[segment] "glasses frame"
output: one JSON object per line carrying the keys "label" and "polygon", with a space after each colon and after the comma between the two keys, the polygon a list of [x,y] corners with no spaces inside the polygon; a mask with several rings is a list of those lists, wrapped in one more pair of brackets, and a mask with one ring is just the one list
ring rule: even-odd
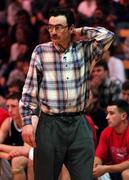
{"label": "glasses frame", "polygon": [[56,32],[60,32],[64,29],[68,27],[68,25],[57,24],[57,25],[48,24],[48,31],[51,32],[55,29]]}

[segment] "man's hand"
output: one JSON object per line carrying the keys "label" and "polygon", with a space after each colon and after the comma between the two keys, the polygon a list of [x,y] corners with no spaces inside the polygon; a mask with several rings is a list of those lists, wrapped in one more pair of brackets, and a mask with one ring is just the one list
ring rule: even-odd
{"label": "man's hand", "polygon": [[35,148],[36,147],[35,136],[35,132],[34,127],[30,124],[31,125],[27,125],[23,126],[22,133],[22,137],[24,142],[30,145],[30,146]]}
{"label": "man's hand", "polygon": [[106,173],[107,172],[106,169],[106,165],[97,165],[93,170],[93,176],[95,177],[99,177]]}
{"label": "man's hand", "polygon": [[83,28],[73,28],[73,34],[72,32],[73,36],[74,41],[75,40],[79,40],[84,39],[84,38],[81,33],[82,29]]}

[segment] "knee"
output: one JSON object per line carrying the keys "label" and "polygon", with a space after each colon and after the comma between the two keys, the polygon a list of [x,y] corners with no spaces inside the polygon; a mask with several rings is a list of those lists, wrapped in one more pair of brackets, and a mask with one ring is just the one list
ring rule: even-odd
{"label": "knee", "polygon": [[26,168],[28,161],[29,160],[25,157],[18,156],[20,157],[16,157],[12,158],[11,163],[12,168],[15,169],[22,168],[20,167]]}
{"label": "knee", "polygon": [[125,170],[121,173],[121,175],[123,180],[128,180],[129,178],[129,169]]}

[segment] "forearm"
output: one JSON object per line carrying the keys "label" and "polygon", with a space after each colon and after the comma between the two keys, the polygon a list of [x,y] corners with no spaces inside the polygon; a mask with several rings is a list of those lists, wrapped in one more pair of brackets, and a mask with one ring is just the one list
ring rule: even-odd
{"label": "forearm", "polygon": [[14,146],[2,144],[0,144],[0,152],[10,153],[12,150],[17,150],[17,147],[19,147],[19,148],[23,146]]}
{"label": "forearm", "polygon": [[90,27],[84,26],[86,27],[82,27],[81,32],[82,35],[86,35],[86,36],[89,40],[96,39],[98,41],[99,41],[106,38],[114,38],[115,34],[112,32],[103,27]]}
{"label": "forearm", "polygon": [[4,143],[4,138],[5,140],[4,135],[3,137],[0,133],[0,144]]}
{"label": "forearm", "polygon": [[98,165],[102,165],[102,161],[99,157],[95,156],[94,161],[94,167],[96,167]]}
{"label": "forearm", "polygon": [[129,161],[126,161],[119,164],[113,165],[104,165],[105,167],[105,171],[108,172],[112,173],[115,172],[121,172],[125,170],[125,169],[129,169]]}
{"label": "forearm", "polygon": [[0,152],[0,158],[9,160],[10,158],[9,153],[4,152]]}

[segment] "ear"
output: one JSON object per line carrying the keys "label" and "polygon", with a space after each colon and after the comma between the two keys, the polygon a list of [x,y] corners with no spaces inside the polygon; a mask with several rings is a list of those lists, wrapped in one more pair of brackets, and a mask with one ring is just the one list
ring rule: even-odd
{"label": "ear", "polygon": [[70,26],[69,29],[71,34],[74,33],[74,28],[75,28],[74,24]]}
{"label": "ear", "polygon": [[124,111],[121,115],[122,120],[126,120],[127,118],[127,113],[125,112]]}

